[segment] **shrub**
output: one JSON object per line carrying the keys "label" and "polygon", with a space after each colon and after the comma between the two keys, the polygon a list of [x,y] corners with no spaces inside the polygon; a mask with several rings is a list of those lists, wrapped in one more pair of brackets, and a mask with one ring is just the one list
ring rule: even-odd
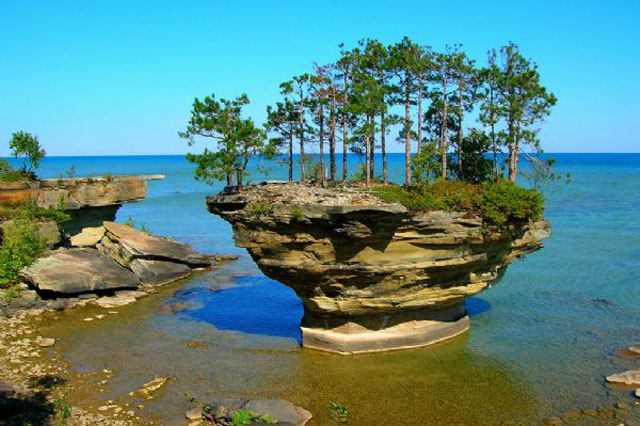
{"label": "shrub", "polygon": [[442,181],[408,188],[394,185],[372,189],[372,192],[384,201],[391,203],[400,203],[413,213],[436,210],[464,211],[482,217],[488,225],[502,225],[508,222],[515,222],[539,219],[542,215],[544,198],[539,191],[520,187],[509,181],[500,180],[494,183],[476,184],[458,182]]}
{"label": "shrub", "polygon": [[299,221],[303,219],[304,215],[300,207],[297,206],[292,208],[290,213],[293,219],[297,221]]}
{"label": "shrub", "polygon": [[250,213],[255,216],[267,215],[273,212],[273,207],[269,204],[261,202],[252,202],[248,204],[247,208]]}
{"label": "shrub", "polygon": [[2,230],[3,236],[0,248],[0,287],[5,288],[9,287],[15,284],[19,281],[18,272],[24,267],[29,265],[41,254],[45,251],[47,247],[45,242],[37,233],[35,217],[32,211],[27,209],[23,209],[20,214],[4,226]]}
{"label": "shrub", "polygon": [[501,225],[511,221],[520,221],[536,220],[541,217],[543,210],[544,198],[538,190],[519,187],[515,183],[504,180],[500,180],[494,183],[486,183],[484,195],[480,201],[479,206],[482,217],[492,224]]}

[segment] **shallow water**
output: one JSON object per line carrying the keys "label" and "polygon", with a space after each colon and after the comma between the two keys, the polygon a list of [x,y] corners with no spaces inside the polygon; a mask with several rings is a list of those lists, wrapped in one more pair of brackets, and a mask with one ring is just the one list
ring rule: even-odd
{"label": "shallow water", "polygon": [[[150,183],[148,198],[139,203],[125,205],[118,213],[119,221],[131,216],[152,231],[188,242],[203,252],[240,254],[240,260],[162,289],[159,293],[102,320],[85,323],[79,320],[97,308],[64,314],[45,331],[60,339],[59,349],[74,370],[86,371],[106,368],[120,371],[108,384],[109,395],[76,396],[88,404],[129,392],[156,375],[169,375],[174,378],[157,400],[145,404],[163,424],[180,424],[189,405],[183,393],[188,392],[204,401],[217,397],[282,397],[311,410],[318,418],[314,424],[326,424],[326,406],[330,400],[348,404],[353,425],[398,424],[408,425],[497,424],[503,421],[540,422],[543,418],[573,409],[608,407],[620,399],[632,403],[630,391],[607,388],[603,376],[630,368],[640,368],[640,360],[614,356],[615,347],[640,341],[640,154],[556,154],[558,170],[572,172],[572,184],[559,183],[547,190],[546,217],[552,221],[553,234],[543,249],[511,265],[500,283],[467,302],[473,322],[469,333],[444,343],[420,349],[347,357],[299,349],[299,323],[303,308],[291,290],[261,274],[245,251],[234,247],[230,225],[205,210],[204,197],[219,190],[192,181],[193,167],[180,157],[75,157],[46,159],[40,173],[45,177],[56,177],[74,163],[79,176],[110,171],[116,174],[167,174],[167,179]],[[390,156],[391,179],[402,177],[402,155]],[[266,178],[281,179],[286,171],[282,166]],[[640,421],[636,408],[627,423]],[[193,348],[188,342],[203,342]]]}

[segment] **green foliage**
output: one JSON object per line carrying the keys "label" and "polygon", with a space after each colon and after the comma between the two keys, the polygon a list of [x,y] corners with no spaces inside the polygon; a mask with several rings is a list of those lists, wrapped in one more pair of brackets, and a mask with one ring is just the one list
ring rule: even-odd
{"label": "green foliage", "polygon": [[202,154],[187,154],[187,160],[196,164],[195,178],[209,184],[217,180],[226,180],[228,186],[234,186],[234,174],[237,181],[238,187],[242,188],[242,178],[247,175],[246,168],[251,157],[260,155],[265,152],[264,142],[266,137],[265,132],[256,127],[251,119],[245,119],[241,117],[243,107],[249,104],[249,98],[244,94],[233,100],[224,99],[216,100],[214,95],[208,96],[201,101],[197,97],[194,101],[190,120],[186,130],[178,135],[187,140],[188,144],[192,145],[197,137],[203,137],[212,139],[217,143],[214,151],[205,148]]}
{"label": "green foliage", "polygon": [[267,215],[273,213],[273,206],[267,203],[259,202],[251,202],[246,207],[249,213],[255,216]]}
{"label": "green foliage", "polygon": [[4,225],[2,229],[2,244],[0,247],[0,288],[6,288],[18,283],[19,280],[18,273],[22,268],[29,265],[41,254],[45,251],[47,247],[44,241],[37,233],[36,218],[33,208],[29,206],[21,209],[17,215],[9,222]]}
{"label": "green foliage", "polygon": [[140,223],[134,220],[130,214],[125,220],[123,223],[128,226],[134,229],[138,229],[140,231],[144,233],[149,234],[149,232],[144,223]]}
{"label": "green foliage", "polygon": [[509,222],[516,222],[539,219],[542,215],[544,199],[541,193],[535,189],[528,189],[520,187],[509,181],[501,180],[494,183],[488,182],[480,185],[468,183],[443,181],[409,188],[394,185],[385,187],[375,188],[372,192],[387,203],[400,203],[413,213],[436,210],[465,211],[483,218],[488,225],[503,225]]}
{"label": "green foliage", "polygon": [[13,133],[12,138],[9,142],[9,146],[11,153],[15,158],[24,157],[22,172],[30,172],[38,168],[40,160],[46,156],[46,151],[41,147],[37,137],[27,132],[20,131]]}
{"label": "green foliage", "polygon": [[533,156],[529,156],[530,168],[528,169],[521,169],[520,173],[528,182],[531,187],[541,191],[553,183],[565,179],[566,183],[571,183],[571,176],[568,172],[565,176],[555,172],[553,169],[555,162],[554,158],[541,159]]}
{"label": "green foliage", "polygon": [[110,183],[111,182],[114,180],[114,175],[110,172],[108,172],[104,174],[103,177],[106,181]]}
{"label": "green foliage", "polygon": [[440,165],[440,161],[435,142],[427,142],[422,144],[420,153],[413,157],[411,161],[412,177],[412,183],[418,186],[426,184],[437,179],[441,169]]}
{"label": "green foliage", "polygon": [[329,423],[333,426],[344,426],[348,425],[348,410],[347,406],[331,401],[328,406],[329,416]]}
{"label": "green foliage", "polygon": [[492,224],[498,225],[502,225],[508,222],[519,222],[539,219],[543,211],[544,198],[540,192],[536,189],[528,189],[517,186],[515,183],[501,179],[494,183],[485,183],[485,192],[479,203],[480,212],[483,218]]}
{"label": "green foliage", "polygon": [[72,407],[69,399],[68,394],[64,394],[55,398],[53,403],[56,412],[57,422],[57,426],[67,426],[72,411]]}
{"label": "green foliage", "polygon": [[0,159],[0,181],[5,182],[31,181],[35,179],[35,173],[31,172],[19,170],[18,171],[14,170],[8,162],[4,159]]}
{"label": "green foliage", "polygon": [[0,202],[0,219],[10,219],[26,215],[26,216],[38,219],[52,219],[59,223],[64,223],[72,218],[65,211],[64,203],[62,198],[61,203],[57,207],[51,206],[45,209],[37,206],[33,200],[29,200],[25,202]]}
{"label": "green foliage", "polygon": [[293,219],[297,221],[301,221],[304,217],[304,215],[300,207],[297,206],[292,208],[290,213]]}
{"label": "green foliage", "polygon": [[493,161],[486,156],[492,143],[490,137],[483,132],[477,129],[472,129],[462,138],[462,167],[459,167],[457,159],[452,156],[450,162],[452,171],[458,180],[465,182],[476,183],[480,183],[490,179],[493,174]]}

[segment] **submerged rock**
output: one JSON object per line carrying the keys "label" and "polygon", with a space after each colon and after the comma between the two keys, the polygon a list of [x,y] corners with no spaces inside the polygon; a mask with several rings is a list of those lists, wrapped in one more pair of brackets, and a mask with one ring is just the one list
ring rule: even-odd
{"label": "submerged rock", "polygon": [[191,267],[185,264],[159,260],[134,259],[128,264],[131,269],[140,279],[144,284],[153,285],[162,285],[186,278],[191,275]]}
{"label": "submerged rock", "polygon": [[348,189],[328,189],[298,185],[270,185],[248,186],[243,193],[224,193],[207,198],[208,210],[232,223],[236,245],[247,249],[259,268],[269,277],[291,287],[303,301],[305,314],[302,323],[303,346],[343,353],[351,353],[421,346],[437,342],[464,332],[469,325],[463,299],[485,289],[498,280],[508,264],[518,257],[539,249],[550,233],[548,221],[514,222],[500,228],[485,226],[482,217],[470,216],[468,212],[434,211],[413,215],[401,204],[386,204],[371,193]]}
{"label": "submerged rock", "polygon": [[629,370],[622,373],[614,374],[606,377],[607,382],[615,384],[630,386],[640,386],[640,370]]}
{"label": "submerged rock", "polygon": [[303,408],[296,406],[288,401],[280,399],[258,399],[250,400],[223,398],[207,404],[206,415],[215,419],[230,419],[234,413],[246,410],[252,414],[267,417],[271,422],[257,420],[252,424],[274,424],[280,426],[288,426],[305,425],[312,418],[312,414]]}
{"label": "submerged rock", "polygon": [[97,250],[90,248],[76,248],[78,249],[59,250],[46,257],[38,259],[30,266],[23,269],[19,274],[22,279],[41,291],[48,291],[57,293],[72,294],[100,290],[105,290],[127,288],[136,288],[140,286],[140,281],[132,272],[122,267],[111,259],[100,254]]}

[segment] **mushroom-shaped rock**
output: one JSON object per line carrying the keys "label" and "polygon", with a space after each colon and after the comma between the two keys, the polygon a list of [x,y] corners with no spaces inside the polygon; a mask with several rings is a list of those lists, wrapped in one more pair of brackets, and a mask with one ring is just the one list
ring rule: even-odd
{"label": "mushroom-shaped rock", "polygon": [[401,204],[387,204],[371,193],[348,189],[328,189],[292,184],[247,186],[242,193],[224,193],[207,198],[208,210],[232,224],[236,246],[246,248],[260,269],[268,276],[292,288],[304,303],[302,333],[304,346],[344,354],[395,349],[428,345],[460,334],[470,326],[463,300],[483,290],[498,280],[507,265],[518,257],[539,249],[549,233],[549,222],[542,220],[510,223],[498,229],[485,226],[482,218],[464,212],[434,211],[412,216]]}

